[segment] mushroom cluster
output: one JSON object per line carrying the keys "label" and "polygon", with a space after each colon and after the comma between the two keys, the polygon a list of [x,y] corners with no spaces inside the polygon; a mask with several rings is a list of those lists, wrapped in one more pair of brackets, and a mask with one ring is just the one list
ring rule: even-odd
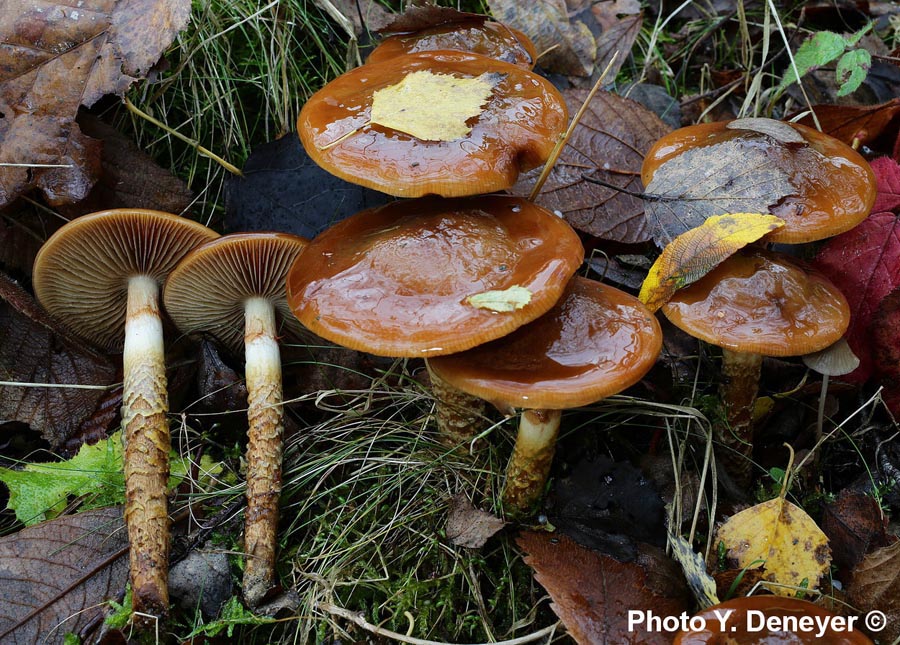
{"label": "mushroom cluster", "polygon": [[[756,400],[763,356],[793,356],[819,352],[841,339],[849,324],[849,307],[843,295],[827,278],[792,258],[755,247],[731,257],[694,284],[682,289],[661,309],[671,322],[691,335],[723,349],[721,396],[727,427],[719,429],[718,438],[726,450],[719,455],[737,486],[750,484],[753,408]],[[853,149],[834,138],[802,125],[758,118],[695,125],[677,130],[660,139],[645,156],[641,174],[644,185],[649,185],[660,166],[691,149],[714,157],[719,144],[730,143],[743,147],[762,147],[780,171],[786,174],[793,191],[769,210],[786,224],[763,238],[763,242],[798,243],[817,241],[851,229],[868,216],[877,194],[874,176],[866,161]]]}

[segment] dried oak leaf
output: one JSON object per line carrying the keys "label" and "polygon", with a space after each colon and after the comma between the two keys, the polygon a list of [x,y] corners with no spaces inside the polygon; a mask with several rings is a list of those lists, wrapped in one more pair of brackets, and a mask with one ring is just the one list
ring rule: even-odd
{"label": "dried oak leaf", "polygon": [[447,536],[454,545],[477,549],[482,547],[490,538],[505,526],[505,522],[501,519],[492,514],[474,507],[465,494],[461,491],[451,498],[446,530]]}
{"label": "dried oak leaf", "polygon": [[[94,385],[108,385],[116,379],[116,365],[107,357],[92,351],[81,341],[73,338],[57,327],[37,303],[14,282],[0,273],[0,380],[29,383],[52,383]],[[55,448],[62,446],[92,414],[105,391],[97,389],[47,388],[0,385],[0,420],[15,420],[25,423],[38,432]]]}
{"label": "dried oak leaf", "polygon": [[779,168],[779,155],[788,154],[783,148],[742,145],[738,138],[686,151],[660,164],[645,192],[649,199],[645,206],[652,236],[658,246],[664,247],[680,234],[700,226],[710,216],[732,213],[766,213],[788,195],[795,194],[796,190],[791,182],[789,173]]}
{"label": "dried oak leaf", "polygon": [[[836,105],[818,105],[811,108],[818,119],[822,131],[850,145],[857,141],[862,145],[869,145],[879,137],[900,112],[900,98],[895,98],[884,103],[868,106]],[[812,127],[816,127],[812,114],[808,114],[797,122]]]}
{"label": "dried oak leaf", "polygon": [[815,260],[816,267],[831,279],[846,297],[851,311],[851,320],[846,336],[851,348],[860,360],[860,367],[844,379],[861,383],[871,375],[873,366],[872,339],[870,333],[870,326],[881,302],[890,292],[900,286],[900,226],[897,215],[892,210],[900,211],[900,165],[887,157],[877,159],[871,164],[878,186],[876,202],[871,215],[856,227],[829,240],[821,249]]}
{"label": "dried oak leaf", "polygon": [[596,43],[588,27],[580,21],[570,22],[567,13],[567,8],[563,0],[537,0],[525,3],[518,0],[488,0],[488,5],[493,16],[498,20],[525,33],[533,42],[538,52],[546,52],[538,62],[540,66],[549,71],[572,76],[588,76],[593,72],[596,53]]}
{"label": "dried oak leaf", "polygon": [[36,0],[7,0],[0,16],[0,116],[0,164],[54,164],[68,167],[38,168],[0,166],[0,206],[10,203],[16,196],[33,187],[40,187],[51,204],[73,203],[85,197],[99,176],[99,143],[83,134],[75,122],[79,106],[89,107],[105,94],[121,94],[148,70],[187,22],[190,12],[190,0],[72,0],[68,3]]}
{"label": "dried oak leaf", "polygon": [[[536,200],[539,205],[561,213],[574,228],[601,238],[628,243],[644,242],[650,239],[650,230],[644,217],[645,203],[639,198],[584,180],[585,173],[624,190],[641,191],[640,171],[644,155],[654,143],[672,129],[639,103],[601,90],[594,97],[561,154]],[[541,171],[536,169],[521,177],[511,192],[523,196],[529,195]],[[562,92],[571,113],[576,113],[589,93],[580,88]]]}
{"label": "dried oak leaf", "polygon": [[876,610],[882,612],[886,617],[885,629],[872,635],[884,643],[893,643],[900,635],[900,540],[891,545],[874,551],[866,556],[856,568],[852,581],[848,589],[849,602],[863,613]]}
{"label": "dried oak leaf", "polygon": [[867,338],[871,345],[874,371],[881,386],[883,386],[882,399],[894,415],[900,414],[900,288],[897,288],[882,299],[872,317]]}
{"label": "dried oak leaf", "polygon": [[884,547],[897,539],[891,539],[887,533],[887,517],[883,514],[877,501],[871,496],[859,491],[847,489],[841,491],[835,500],[824,506],[821,528],[828,538],[833,557],[833,562],[838,568],[841,579],[846,580],[860,561],[870,552],[876,548]]}
{"label": "dried oak leaf", "polygon": [[10,645],[46,643],[63,643],[65,633],[77,633],[93,624],[103,613],[103,601],[117,598],[124,590],[128,574],[127,541],[120,508],[106,508],[65,516],[27,528],[0,540],[0,634],[0,642]]}
{"label": "dried oak leaf", "polygon": [[669,645],[674,634],[662,631],[643,633],[629,628],[627,617],[629,610],[651,611],[658,616],[678,616],[688,608],[686,585],[677,566],[657,549],[645,548],[635,562],[624,563],[581,546],[565,536],[557,536],[544,532],[523,532],[517,539],[518,544],[527,554],[524,561],[535,570],[535,578],[549,593],[553,601],[551,608],[560,618],[575,642],[586,645]]}

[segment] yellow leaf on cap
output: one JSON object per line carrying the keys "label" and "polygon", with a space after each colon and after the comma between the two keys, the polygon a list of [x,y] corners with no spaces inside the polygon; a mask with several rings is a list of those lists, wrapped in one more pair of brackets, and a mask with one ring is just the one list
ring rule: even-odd
{"label": "yellow leaf on cap", "polygon": [[514,286],[504,290],[496,290],[488,291],[473,295],[466,298],[467,303],[477,308],[488,309],[495,312],[509,312],[520,309],[529,303],[532,297],[532,292],[526,288],[519,286]]}
{"label": "yellow leaf on cap", "polygon": [[749,213],[737,213],[710,217],[701,225],[678,236],[667,245],[650,269],[641,287],[639,298],[650,310],[654,312],[664,305],[676,291],[700,279],[723,261],[748,244],[756,241],[768,233],[784,225],[784,220],[772,215]]}
{"label": "yellow leaf on cap", "polygon": [[829,569],[831,558],[827,537],[804,510],[779,497],[738,512],[719,528],[715,543],[724,543],[728,558],[736,560],[738,568],[764,568],[764,579],[779,584],[766,587],[775,594],[786,596],[794,596],[799,588],[816,589],[821,576]]}
{"label": "yellow leaf on cap", "polygon": [[391,128],[427,141],[449,141],[465,137],[471,130],[466,121],[481,114],[483,105],[488,101],[495,86],[503,76],[497,73],[486,73],[474,78],[462,78],[423,70],[410,73],[399,83],[374,92],[370,118],[372,123]]}

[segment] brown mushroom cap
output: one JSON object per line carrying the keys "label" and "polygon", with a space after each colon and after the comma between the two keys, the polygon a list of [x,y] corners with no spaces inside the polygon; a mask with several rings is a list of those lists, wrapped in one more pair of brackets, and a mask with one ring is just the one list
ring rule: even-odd
{"label": "brown mushroom cap", "polygon": [[[694,615],[703,619],[704,628],[681,632],[674,638],[673,645],[756,645],[764,643],[771,645],[872,645],[872,641],[858,629],[849,629],[846,617],[840,618],[835,614],[811,602],[795,598],[772,595],[761,595],[731,599],[703,610]],[[757,629],[759,613],[751,620],[750,612],[760,612],[766,619],[771,618],[786,629]],[[817,619],[827,626],[821,635],[815,623],[809,623],[797,630],[789,629],[802,617]],[[834,629],[839,624],[847,627],[843,629]]]}
{"label": "brown mushroom cap", "polygon": [[[578,237],[564,220],[522,198],[494,195],[467,199],[428,198],[396,202],[356,214],[315,237],[291,270],[287,282],[288,300],[296,316],[308,329],[327,339],[350,348],[386,356],[422,357],[457,352],[504,335],[550,310],[583,259],[583,248]],[[467,297],[494,290],[505,290],[517,286],[531,291],[531,301],[515,311],[498,312],[468,304]]]}
{"label": "brown mushroom cap", "polygon": [[[520,172],[540,165],[548,158],[568,119],[565,102],[557,90],[541,76],[511,64],[463,52],[439,51],[406,55],[359,67],[339,77],[314,94],[304,106],[298,118],[298,131],[306,151],[315,162],[340,178],[396,196],[415,197],[432,194],[448,197],[481,194],[506,189],[514,184]],[[373,92],[400,83],[410,72],[422,71],[462,78],[476,78],[487,72],[499,74],[501,79],[495,86],[481,113],[467,122],[472,128],[468,135],[451,141],[425,141],[394,129],[369,123]]]}
{"label": "brown mushroom cap", "polygon": [[309,242],[306,238],[284,233],[255,232],[226,235],[200,246],[187,255],[170,274],[165,284],[163,299],[166,310],[178,327],[185,332],[201,331],[210,332],[233,351],[240,352],[244,344],[244,303],[250,297],[264,297],[272,302],[281,323],[289,327],[293,333],[302,335],[303,331],[287,304],[285,279],[289,269]]}
{"label": "brown mushroom cap", "polygon": [[784,143],[759,131],[735,128],[732,121],[695,125],[676,130],[659,139],[646,155],[642,166],[641,177],[645,186],[649,185],[656,170],[666,161],[690,148],[707,147],[711,155],[716,155],[715,145],[738,139],[745,146],[772,145],[772,160],[789,173],[797,194],[788,196],[769,212],[785,220],[785,226],[766,236],[767,241],[786,243],[805,243],[836,235],[854,227],[867,217],[874,203],[876,192],[875,178],[868,164],[862,156],[841,141],[800,124],[774,123],[793,128],[807,143]]}
{"label": "brown mushroom cap", "polygon": [[455,22],[440,24],[411,33],[395,34],[385,38],[371,53],[367,59],[367,64],[378,63],[402,55],[428,51],[449,50],[473,53],[513,64],[529,70],[533,68],[537,57],[537,53],[533,43],[524,33],[501,23],[477,18]]}
{"label": "brown mushroom cap", "polygon": [[825,276],[788,256],[758,249],[747,249],[730,257],[698,281],[678,291],[661,310],[677,326],[688,333],[709,343],[738,352],[747,352],[770,356],[790,356],[806,354],[822,349],[837,341],[845,332],[849,323],[850,313],[846,298]]}
{"label": "brown mushroom cap", "polygon": [[73,220],[54,233],[41,248],[35,260],[33,276],[34,289],[39,301],[51,314],[78,335],[110,350],[121,350],[124,339],[128,282],[129,277],[140,275],[152,277],[161,285],[167,275],[190,250],[204,242],[218,237],[217,233],[199,223],[186,218],[163,212],[138,209],[117,209],[89,214]]}
{"label": "brown mushroom cap", "polygon": [[617,289],[586,278],[575,277],[570,282],[565,293],[548,313],[504,337],[461,353],[429,359],[430,368],[448,383],[469,394],[488,400],[500,408],[561,409],[586,405],[626,389],[638,381],[653,365],[661,349],[662,334],[657,320],[638,299]]}

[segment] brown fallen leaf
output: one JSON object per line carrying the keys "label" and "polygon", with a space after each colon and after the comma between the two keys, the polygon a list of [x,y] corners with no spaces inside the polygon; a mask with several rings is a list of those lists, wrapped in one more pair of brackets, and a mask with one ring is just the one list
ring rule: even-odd
{"label": "brown fallen leaf", "polygon": [[30,277],[34,259],[43,241],[42,236],[31,228],[32,218],[29,213],[9,208],[0,218],[0,268],[16,275]]}
{"label": "brown fallen leaf", "polygon": [[[654,114],[638,103],[601,90],[594,97],[561,154],[536,200],[539,205],[561,213],[574,228],[600,238],[628,243],[648,241],[652,237],[644,214],[645,204],[639,198],[602,186],[585,181],[583,176],[587,174],[623,189],[637,192],[641,190],[640,171],[644,155],[657,140],[671,129]],[[537,169],[524,175],[512,189],[513,194],[524,196],[529,195],[542,169]],[[574,115],[587,96],[587,90],[575,89],[562,92],[569,109]]]}
{"label": "brown fallen leaf", "polygon": [[635,562],[623,563],[580,546],[569,538],[542,532],[522,532],[516,541],[526,553],[525,562],[535,570],[535,578],[549,593],[553,601],[551,608],[560,618],[575,642],[586,645],[669,645],[674,633],[628,628],[628,610],[652,611],[657,616],[677,616],[688,609],[687,593],[683,578],[677,566],[660,551],[646,547]]}
{"label": "brown fallen leaf", "polygon": [[59,207],[59,211],[70,219],[88,213],[113,208],[142,208],[174,213],[182,213],[188,209],[194,196],[185,182],[157,164],[132,141],[120,133],[115,128],[89,113],[83,112],[78,117],[77,121],[83,133],[102,142],[101,169],[100,178],[86,198],[75,205]]}
{"label": "brown fallen leaf", "polygon": [[396,15],[389,12],[375,0],[313,0],[314,4],[338,23],[353,30],[353,36],[360,36],[368,31],[375,32],[379,31],[395,19]]}
{"label": "brown fallen leaf", "polygon": [[887,533],[887,518],[874,498],[860,491],[845,489],[840,492],[835,500],[824,506],[821,528],[828,537],[835,565],[842,580],[847,580],[858,563],[872,550],[886,546],[897,539]]}
{"label": "brown fallen leaf", "polygon": [[6,115],[0,122],[0,164],[50,164],[65,167],[0,167],[0,206],[8,204],[20,194],[34,187],[41,189],[51,205],[75,202],[85,197],[99,176],[99,143],[82,133],[75,122],[79,106],[89,107],[106,94],[122,94],[155,63],[174,37],[186,24],[190,14],[190,0],[155,0],[148,2],[120,0],[90,0],[76,4],[26,0],[7,0],[0,15],[0,32],[3,45],[0,49],[0,113]]}
{"label": "brown fallen leaf", "polygon": [[615,78],[619,71],[628,59],[628,55],[634,45],[643,23],[643,14],[639,13],[635,15],[629,15],[617,21],[609,28],[604,30],[599,37],[596,37],[596,47],[595,68],[601,71],[605,69],[612,59],[613,54],[618,56],[607,74],[607,78],[611,79]]}
{"label": "brown fallen leaf", "polygon": [[515,0],[488,0],[488,5],[493,16],[498,20],[525,33],[533,42],[539,54],[538,65],[549,71],[572,76],[590,76],[593,70],[596,53],[596,43],[588,27],[579,21],[570,24],[564,0],[538,0],[526,3]]}
{"label": "brown fallen leaf", "polygon": [[466,21],[485,21],[491,19],[485,15],[459,11],[450,7],[442,7],[430,4],[422,5],[409,4],[402,13],[392,16],[390,21],[373,30],[381,34],[406,33],[421,31],[435,26]]}
{"label": "brown fallen leaf", "polygon": [[505,522],[491,513],[475,508],[464,493],[460,492],[451,498],[446,530],[447,536],[454,545],[477,549],[483,547],[486,541],[505,526]]}
{"label": "brown fallen leaf", "polygon": [[874,551],[865,557],[856,568],[852,581],[848,589],[848,601],[862,613],[873,611],[883,612],[886,619],[884,630],[871,634],[883,643],[893,643],[900,635],[900,541],[891,545]]}
{"label": "brown fallen leaf", "polygon": [[[766,213],[788,195],[796,193],[789,173],[778,166],[780,157],[787,154],[787,148],[770,146],[742,146],[737,138],[722,142],[687,150],[663,163],[658,167],[645,191],[649,199],[645,207],[653,238],[658,246],[664,247],[679,235],[700,226],[710,216],[741,212]],[[781,162],[782,167],[789,168],[793,162],[786,159]]]}
{"label": "brown fallen leaf", "polygon": [[[116,367],[108,357],[94,352],[81,341],[74,339],[59,328],[28,294],[9,278],[0,273],[0,380],[29,383],[56,383],[106,386],[113,382],[116,375]],[[55,448],[62,446],[84,421],[89,418],[104,394],[102,389],[43,388],[0,385],[0,420],[16,420],[28,424]]]}
{"label": "brown fallen leaf", "polygon": [[63,643],[65,633],[78,633],[92,625],[104,612],[104,601],[119,598],[124,591],[127,580],[128,564],[127,541],[120,508],[106,508],[65,516],[27,528],[0,540],[0,627],[0,642],[10,645],[45,643]]}
{"label": "brown fallen leaf", "polygon": [[[863,145],[869,145],[881,135],[900,112],[900,98],[895,98],[879,105],[865,106],[833,105],[818,105],[812,107],[824,132],[851,146],[855,141]],[[816,127],[811,113],[802,118],[797,122],[812,127]]]}

